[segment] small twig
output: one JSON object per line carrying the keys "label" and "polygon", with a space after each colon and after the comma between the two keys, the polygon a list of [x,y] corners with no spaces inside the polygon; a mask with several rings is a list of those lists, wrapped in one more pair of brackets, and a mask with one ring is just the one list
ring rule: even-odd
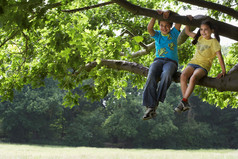
{"label": "small twig", "polygon": [[11,39],[16,36],[19,31],[16,31],[12,33],[13,34],[9,36],[11,37],[9,37],[5,40],[4,41],[0,46],[0,48],[4,45]]}
{"label": "small twig", "polygon": [[25,47],[25,51],[27,54],[28,48],[28,42],[29,38],[23,31],[22,33],[26,40]]}

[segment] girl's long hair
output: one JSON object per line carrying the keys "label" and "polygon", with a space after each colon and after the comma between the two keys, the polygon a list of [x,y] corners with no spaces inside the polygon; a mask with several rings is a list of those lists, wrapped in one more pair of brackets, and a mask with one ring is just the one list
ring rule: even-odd
{"label": "girl's long hair", "polygon": [[[202,25],[206,25],[210,27],[211,30],[215,30],[214,31],[215,38],[219,41],[217,42],[220,42],[220,38],[218,33],[218,29],[210,22],[212,21],[206,20],[202,22],[200,26]],[[198,39],[201,35],[200,32],[200,28],[195,36],[193,41],[192,42],[193,45],[197,44]]]}

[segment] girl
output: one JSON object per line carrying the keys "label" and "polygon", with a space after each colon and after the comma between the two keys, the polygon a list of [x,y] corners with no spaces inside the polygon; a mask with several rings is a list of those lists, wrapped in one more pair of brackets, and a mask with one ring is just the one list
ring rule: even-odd
{"label": "girl", "polygon": [[[216,55],[217,56],[222,69],[222,73],[218,74],[217,78],[220,78],[226,74],[226,72],[223,58],[221,52],[221,47],[219,43],[220,39],[220,38],[216,30],[213,25],[210,21],[203,21],[197,33],[197,34],[191,32],[189,26],[186,26],[185,31],[186,34],[194,39],[191,44],[196,44],[196,50],[195,54],[191,60],[188,65],[183,71],[180,77],[181,91],[182,91],[183,99],[175,109],[176,112],[180,112],[188,110],[189,108],[188,98],[192,93],[194,89],[196,82],[200,80],[202,78],[207,75],[212,65],[212,62]],[[211,35],[213,33],[215,34],[215,38],[212,38]],[[189,83],[187,86],[187,82],[190,77]]]}

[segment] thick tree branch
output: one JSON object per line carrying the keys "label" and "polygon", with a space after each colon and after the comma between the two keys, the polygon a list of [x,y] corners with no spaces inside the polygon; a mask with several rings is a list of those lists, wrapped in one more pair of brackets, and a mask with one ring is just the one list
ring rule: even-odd
{"label": "thick tree branch", "polygon": [[228,74],[232,74],[234,72],[238,72],[238,64],[235,64],[237,65],[233,66],[233,68],[229,70]]}
{"label": "thick tree branch", "polygon": [[202,0],[177,0],[179,1],[187,3],[198,6],[205,8],[206,8],[219,11],[227,14],[237,19],[238,19],[238,12],[232,8],[227,7],[223,5],[217,4],[215,3]]}
{"label": "thick tree branch", "polygon": [[[155,18],[159,20],[166,20],[172,22],[180,23],[181,24],[194,26],[199,27],[202,21],[202,19],[193,19],[191,22],[186,16],[182,16],[175,14],[172,13],[168,19],[163,19],[162,15],[160,15],[154,10],[149,9],[138,6],[131,3],[125,0],[112,0],[116,3],[122,7],[126,9],[132,13],[137,15],[141,15]],[[221,35],[235,40],[238,41],[238,27],[222,22],[215,20],[209,17],[209,18],[218,28],[219,34]]]}
{"label": "thick tree branch", "polygon": [[115,3],[111,1],[109,2],[107,2],[95,5],[81,8],[70,10],[61,10],[64,12],[72,13],[85,10],[89,10],[90,9],[99,7],[104,6]]}
{"label": "thick tree branch", "polygon": [[[133,62],[124,61],[120,60],[116,60],[102,59],[100,64],[96,64],[98,63],[94,61],[94,62],[89,63],[84,67],[80,69],[75,73],[73,74],[74,76],[80,74],[80,71],[83,69],[89,72],[95,67],[98,65],[101,66],[105,66],[108,68],[114,69],[117,70],[122,70],[126,71],[146,77],[148,73],[149,68],[137,63]],[[233,74],[228,74],[224,77],[220,79],[218,79],[210,77],[206,77],[202,79],[198,82],[198,85],[203,86],[210,88],[214,88],[218,90],[219,91],[238,91],[237,78],[238,80],[238,71],[236,72],[231,73]],[[173,81],[177,83],[180,82],[180,72],[177,72],[173,77]]]}

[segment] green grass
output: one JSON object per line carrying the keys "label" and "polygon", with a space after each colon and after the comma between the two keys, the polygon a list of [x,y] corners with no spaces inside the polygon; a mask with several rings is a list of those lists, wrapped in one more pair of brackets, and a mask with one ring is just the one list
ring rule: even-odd
{"label": "green grass", "polygon": [[238,159],[238,150],[218,150],[212,149],[204,150],[206,149],[196,150],[172,150],[150,149],[127,149],[105,148],[100,148],[78,147],[71,147],[49,146],[26,145],[8,144],[4,144],[0,143],[0,159]]}

